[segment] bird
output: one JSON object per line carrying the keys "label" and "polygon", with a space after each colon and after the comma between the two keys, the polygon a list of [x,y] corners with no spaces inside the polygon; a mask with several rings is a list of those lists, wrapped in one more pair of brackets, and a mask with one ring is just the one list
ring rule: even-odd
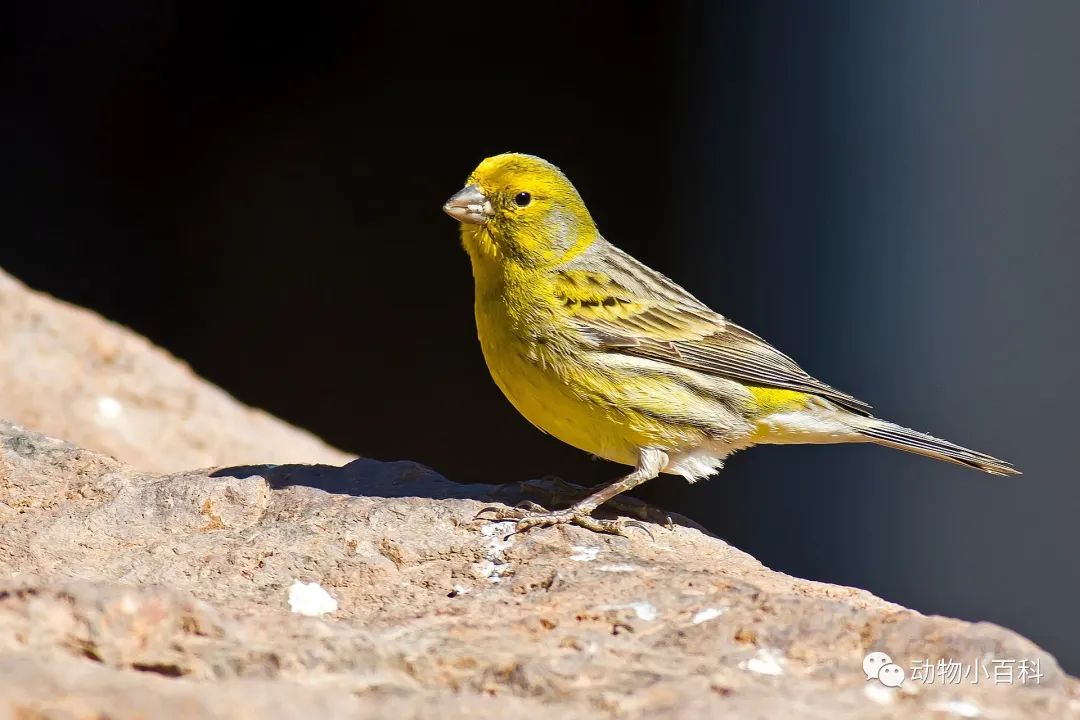
{"label": "bird", "polygon": [[630,472],[560,511],[529,502],[513,507],[484,508],[497,520],[515,520],[514,531],[570,524],[600,533],[626,535],[629,520],[594,518],[593,510],[614,497],[662,474],[680,476],[691,482],[716,474],[732,453],[757,445],[875,443],[1003,476],[1020,473],[1008,462],[872,416],[868,404],[809,375],[788,356],[704,304],[673,281],[605,240],[576,188],[559,168],[538,156],[506,152],[482,160],[459,191],[447,200],[442,210],[460,223],[460,240],[470,260],[475,289],[476,332],[490,375],[511,404],[535,427],[589,454],[633,468]]}

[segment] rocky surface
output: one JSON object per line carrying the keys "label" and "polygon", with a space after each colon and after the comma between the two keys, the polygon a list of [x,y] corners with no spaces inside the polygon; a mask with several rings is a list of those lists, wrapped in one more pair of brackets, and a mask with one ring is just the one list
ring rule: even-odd
{"label": "rocky surface", "polygon": [[321,462],[341,464],[354,457],[331,448],[312,435],[260,411],[244,406],[220,389],[196,377],[187,366],[139,336],[88,311],[34,292],[0,270],[0,417],[114,456],[145,470],[170,471],[221,464],[252,462]]}
{"label": "rocky surface", "polygon": [[[364,717],[659,718],[910,718],[921,717],[1080,718],[1079,683],[1062,672],[1052,657],[1025,639],[1000,627],[920,615],[858,590],[799,580],[769,570],[750,557],[688,523],[627,538],[599,536],[577,528],[537,530],[505,539],[509,526],[472,521],[478,509],[493,501],[510,503],[542,493],[543,482],[506,488],[458,485],[415,463],[357,460],[344,466],[253,466],[157,475],[6,423],[0,428],[0,718],[310,718]],[[990,669],[995,661],[1039,661],[1040,682],[995,684],[990,677],[929,685],[910,678],[896,690],[864,677],[861,661],[870,650],[885,651],[909,672],[918,660],[953,660]],[[290,598],[305,610],[296,582],[317,583],[336,603],[336,610],[317,618],[290,611]]]}

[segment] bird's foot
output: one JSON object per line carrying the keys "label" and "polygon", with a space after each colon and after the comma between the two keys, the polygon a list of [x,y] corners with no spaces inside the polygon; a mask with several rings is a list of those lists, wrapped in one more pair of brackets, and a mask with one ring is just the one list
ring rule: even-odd
{"label": "bird's foot", "polygon": [[489,506],[480,510],[474,518],[479,519],[488,512],[493,516],[481,519],[495,521],[516,520],[514,531],[510,535],[521,533],[537,527],[549,527],[557,525],[573,524],[598,533],[612,534],[627,537],[629,528],[635,528],[644,531],[650,538],[654,539],[648,528],[641,522],[619,518],[612,520],[594,518],[587,512],[572,507],[564,510],[551,511],[531,501],[524,501],[513,507],[499,506]]}
{"label": "bird's foot", "polygon": [[[542,501],[554,506],[571,505],[591,495],[592,489],[580,487],[553,475],[549,475],[537,480],[532,480],[519,483],[521,491],[536,497],[541,497]],[[603,506],[646,522],[660,525],[671,530],[674,524],[669,514],[662,509],[630,496],[622,495],[608,500]]]}

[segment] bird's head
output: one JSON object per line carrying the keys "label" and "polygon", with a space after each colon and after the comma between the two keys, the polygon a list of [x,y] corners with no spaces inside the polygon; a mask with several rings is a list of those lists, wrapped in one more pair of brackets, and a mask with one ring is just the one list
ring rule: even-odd
{"label": "bird's head", "polygon": [[465,187],[446,202],[442,210],[461,223],[463,244],[470,255],[530,267],[558,264],[588,246],[596,238],[596,227],[577,190],[559,169],[543,159],[525,154],[508,153],[484,159],[466,181]]}

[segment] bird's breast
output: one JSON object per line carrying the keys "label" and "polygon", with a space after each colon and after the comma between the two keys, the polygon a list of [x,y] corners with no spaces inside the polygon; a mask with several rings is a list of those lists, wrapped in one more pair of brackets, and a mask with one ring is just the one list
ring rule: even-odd
{"label": "bird's breast", "polygon": [[486,363],[496,384],[515,408],[534,426],[579,449],[616,462],[632,465],[637,461],[637,446],[626,423],[615,420],[611,408],[605,408],[589,396],[590,374],[594,372],[580,355],[566,329],[558,327],[558,315],[547,311],[539,300],[530,303],[519,294],[495,292],[490,288],[481,288],[478,282],[475,309],[478,336]]}

